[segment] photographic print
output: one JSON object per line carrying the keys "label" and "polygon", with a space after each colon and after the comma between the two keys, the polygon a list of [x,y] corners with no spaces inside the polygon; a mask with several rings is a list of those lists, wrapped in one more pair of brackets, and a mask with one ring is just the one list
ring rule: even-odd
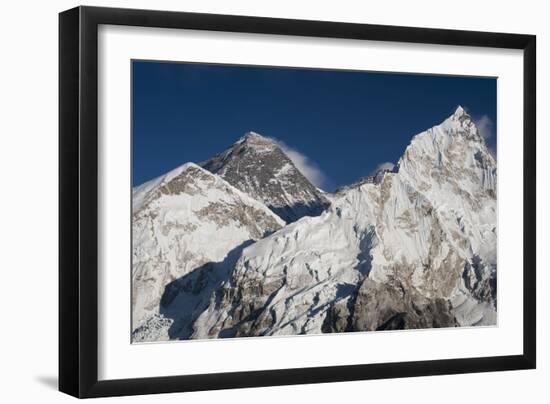
{"label": "photographic print", "polygon": [[132,318],[131,341],[135,343],[218,338],[253,337],[482,326],[497,325],[497,78],[480,77],[132,60]]}

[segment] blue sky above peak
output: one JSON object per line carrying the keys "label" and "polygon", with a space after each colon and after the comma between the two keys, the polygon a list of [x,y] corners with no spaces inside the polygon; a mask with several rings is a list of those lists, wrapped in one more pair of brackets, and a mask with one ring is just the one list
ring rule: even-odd
{"label": "blue sky above peak", "polygon": [[250,131],[275,139],[301,170],[312,182],[328,191],[353,182],[383,166],[396,163],[414,135],[441,122],[455,111],[459,104],[472,116],[490,149],[496,150],[496,78],[487,78],[288,68],[257,67],[247,66],[134,61],[132,67],[133,186],[138,185],[189,161],[198,162],[203,161],[222,151]]}

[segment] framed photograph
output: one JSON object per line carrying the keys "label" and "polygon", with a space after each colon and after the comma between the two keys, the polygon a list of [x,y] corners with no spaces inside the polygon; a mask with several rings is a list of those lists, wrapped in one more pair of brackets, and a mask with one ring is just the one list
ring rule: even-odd
{"label": "framed photograph", "polygon": [[60,147],[59,390],[79,398],[433,375],[536,368],[535,153],[535,36],[525,35],[157,11],[80,7],[60,13]]}

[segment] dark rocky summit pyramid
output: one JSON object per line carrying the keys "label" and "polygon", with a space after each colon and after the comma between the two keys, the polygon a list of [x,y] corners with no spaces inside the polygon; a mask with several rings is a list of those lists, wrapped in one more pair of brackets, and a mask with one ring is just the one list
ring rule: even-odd
{"label": "dark rocky summit pyramid", "polygon": [[293,222],[304,216],[318,216],[330,203],[317,188],[299,171],[290,159],[273,140],[253,132],[249,132],[230,147],[220,154],[200,164],[202,167],[221,177],[235,187],[268,206],[275,213],[288,223]]}

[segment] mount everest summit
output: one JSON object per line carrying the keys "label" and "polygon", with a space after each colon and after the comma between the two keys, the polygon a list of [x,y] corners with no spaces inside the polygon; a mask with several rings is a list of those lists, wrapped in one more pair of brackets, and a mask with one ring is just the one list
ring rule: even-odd
{"label": "mount everest summit", "polygon": [[286,222],[292,222],[304,216],[317,216],[328,206],[329,202],[316,187],[311,184],[274,141],[253,132],[249,132],[237,142],[222,153],[203,163],[202,166],[213,173],[218,175],[237,188],[263,203]]}
{"label": "mount everest summit", "polygon": [[132,340],[138,342],[199,338],[215,338],[486,325],[496,325],[497,301],[496,291],[497,241],[496,163],[469,115],[459,106],[454,113],[440,124],[413,137],[394,169],[381,171],[330,194],[325,194],[312,185],[272,139],[250,132],[216,157],[198,164],[189,163],[133,189]]}

